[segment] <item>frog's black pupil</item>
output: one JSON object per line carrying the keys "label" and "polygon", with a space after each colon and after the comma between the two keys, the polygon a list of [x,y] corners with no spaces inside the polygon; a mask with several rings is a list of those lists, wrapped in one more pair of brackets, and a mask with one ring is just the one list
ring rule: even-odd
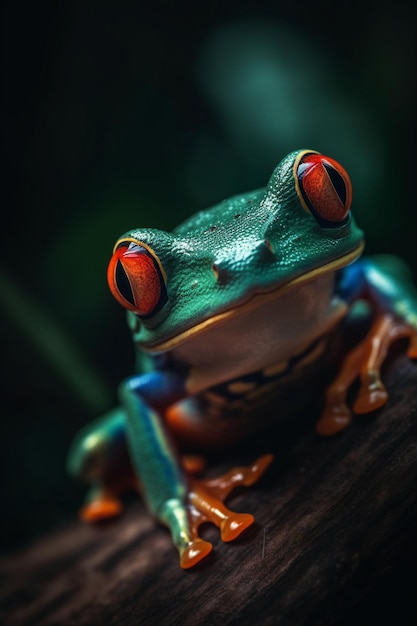
{"label": "frog's black pupil", "polygon": [[120,293],[123,297],[127,301],[133,306],[135,306],[134,298],[130,284],[125,271],[119,259],[115,270],[115,282]]}
{"label": "frog's black pupil", "polygon": [[346,186],[342,176],[337,171],[333,166],[329,164],[324,161],[323,164],[340,199],[344,206],[346,206],[346,199],[347,195]]}

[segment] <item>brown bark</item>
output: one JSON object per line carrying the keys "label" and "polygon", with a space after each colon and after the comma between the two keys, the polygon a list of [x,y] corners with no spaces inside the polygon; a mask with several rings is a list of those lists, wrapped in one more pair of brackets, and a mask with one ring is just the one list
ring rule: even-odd
{"label": "brown bark", "polygon": [[[279,439],[271,446],[271,437],[265,442],[263,452],[275,451],[277,460],[257,486],[234,495],[229,502],[233,509],[255,513],[256,524],[244,537],[230,544],[222,544],[214,528],[207,529],[205,536],[214,543],[213,555],[194,570],[182,571],[167,531],[155,525],[140,502],[130,502],[121,518],[101,528],[89,527],[75,521],[34,543],[29,549],[1,560],[1,609],[3,624],[65,624],[124,624],[276,624],[288,626],[350,623],[351,616],[358,623],[358,614],[372,610],[371,624],[385,612],[393,610],[399,624],[412,623],[410,593],[404,598],[402,585],[408,586],[415,571],[415,533],[417,514],[417,365],[400,355],[384,375],[391,401],[373,417],[357,417],[345,432],[331,439],[321,439],[314,434],[310,421],[286,441]],[[215,472],[242,461],[240,457],[218,462]],[[246,459],[252,460],[254,454],[245,450]]]}

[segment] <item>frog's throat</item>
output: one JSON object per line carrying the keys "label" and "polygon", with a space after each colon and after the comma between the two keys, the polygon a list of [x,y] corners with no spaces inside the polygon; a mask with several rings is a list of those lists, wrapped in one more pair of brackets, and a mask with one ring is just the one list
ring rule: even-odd
{"label": "frog's throat", "polygon": [[261,305],[280,296],[295,287],[315,279],[322,275],[339,269],[352,263],[362,254],[365,245],[363,241],[352,251],[326,264],[312,270],[295,278],[275,289],[265,292],[255,294],[247,301],[228,310],[215,315],[158,344],[148,345],[141,345],[142,349],[148,352],[154,353],[168,351],[212,327],[225,322],[238,315]]}

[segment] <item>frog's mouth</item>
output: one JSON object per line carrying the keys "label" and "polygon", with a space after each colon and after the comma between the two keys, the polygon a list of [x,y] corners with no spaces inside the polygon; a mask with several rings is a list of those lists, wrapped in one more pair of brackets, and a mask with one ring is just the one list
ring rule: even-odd
{"label": "frog's mouth", "polygon": [[224,323],[241,314],[247,312],[281,296],[290,290],[308,282],[312,281],[321,276],[330,272],[333,272],[354,262],[362,253],[365,245],[362,240],[357,247],[352,251],[328,263],[294,278],[286,283],[265,292],[254,293],[248,300],[227,310],[206,319],[183,331],[175,336],[156,344],[150,345],[142,345],[141,348],[148,352],[162,352],[169,351],[192,338],[207,331],[208,329],[220,324]]}

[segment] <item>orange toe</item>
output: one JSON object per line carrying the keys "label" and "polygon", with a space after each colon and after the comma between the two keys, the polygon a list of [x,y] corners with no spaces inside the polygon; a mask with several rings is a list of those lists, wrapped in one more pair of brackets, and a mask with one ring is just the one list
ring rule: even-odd
{"label": "orange toe", "polygon": [[243,514],[235,513],[230,515],[221,525],[221,537],[224,542],[232,541],[238,537],[242,532],[252,525],[254,521],[254,517],[250,514]]}
{"label": "orange toe", "polygon": [[339,404],[326,407],[315,427],[317,434],[324,436],[330,436],[338,433],[347,427],[351,421],[351,412],[345,403],[341,403]]}
{"label": "orange toe", "polygon": [[361,390],[355,401],[353,409],[355,413],[360,414],[369,413],[382,407],[388,401],[388,394],[382,384],[380,387]]}
{"label": "orange toe", "polygon": [[80,510],[79,515],[82,521],[87,522],[94,522],[110,518],[118,515],[121,513],[122,507],[121,503],[118,499],[106,499],[96,500],[88,503]]}
{"label": "orange toe", "polygon": [[212,548],[212,544],[199,538],[197,538],[188,544],[184,550],[181,554],[180,562],[180,566],[184,569],[188,569],[194,566],[204,558],[211,552]]}

